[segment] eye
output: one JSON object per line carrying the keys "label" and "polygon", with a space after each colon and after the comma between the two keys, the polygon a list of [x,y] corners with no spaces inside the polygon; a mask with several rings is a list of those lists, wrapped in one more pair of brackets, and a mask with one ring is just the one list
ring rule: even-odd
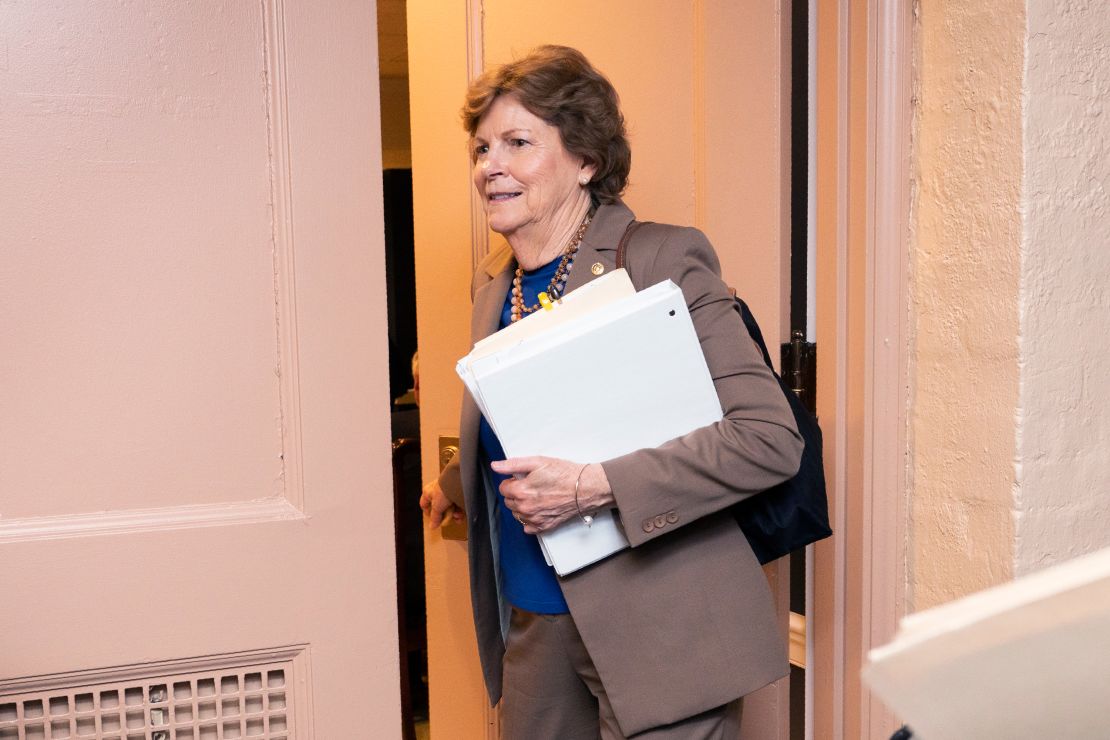
{"label": "eye", "polygon": [[510,144],[515,147],[524,147],[530,143],[528,140],[520,138],[514,138],[510,140]]}
{"label": "eye", "polygon": [[473,153],[475,157],[477,157],[487,153],[489,148],[487,144],[482,143],[474,146]]}

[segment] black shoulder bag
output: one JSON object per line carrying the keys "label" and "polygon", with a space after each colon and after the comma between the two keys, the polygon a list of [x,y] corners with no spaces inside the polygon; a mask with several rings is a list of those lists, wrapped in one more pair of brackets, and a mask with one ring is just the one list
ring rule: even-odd
{"label": "black shoulder bag", "polygon": [[[795,476],[767,490],[733,505],[729,509],[743,531],[760,563],[764,564],[831,535],[822,457],[822,434],[816,419],[774,370],[760,328],[746,303],[734,295],[735,306],[751,338],[759,347],[765,363],[774,375],[789,404],[804,443],[800,467]],[[632,221],[619,242],[615,267],[623,269],[629,241],[634,232],[644,222]]]}

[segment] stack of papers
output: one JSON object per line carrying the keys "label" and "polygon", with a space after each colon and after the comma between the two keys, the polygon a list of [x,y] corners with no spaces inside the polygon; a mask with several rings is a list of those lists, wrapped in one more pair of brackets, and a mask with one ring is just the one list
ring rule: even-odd
{"label": "stack of papers", "polygon": [[1028,739],[1110,737],[1110,722],[1104,702],[1110,682],[1110,557],[1109,548],[906,618],[892,644],[873,650],[864,675],[876,694],[912,728],[914,736],[929,740],[984,738]]}
{"label": "stack of papers", "polygon": [[[653,447],[722,419],[722,410],[681,290],[669,279],[637,293],[623,268],[597,279],[568,294],[551,311],[539,311],[476,344],[472,352],[458,362],[456,370],[499,439],[507,457],[541,455],[585,463],[601,462],[639,449]],[[576,519],[539,536],[546,559],[563,576],[629,546],[618,517],[609,510],[595,513],[591,527]]]}

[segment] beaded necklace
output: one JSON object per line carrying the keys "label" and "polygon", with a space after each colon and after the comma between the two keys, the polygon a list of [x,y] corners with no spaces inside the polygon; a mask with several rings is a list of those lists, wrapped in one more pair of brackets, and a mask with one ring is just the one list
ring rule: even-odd
{"label": "beaded necklace", "polygon": [[[573,266],[573,259],[579,249],[583,237],[592,217],[592,212],[587,214],[564,253],[549,284],[546,292],[553,300],[562,295],[570,271]],[[515,323],[525,316],[539,309],[542,305],[538,302],[528,306],[524,305],[522,289],[522,281],[524,270],[519,264],[516,268],[512,285],[511,304],[511,323]]]}

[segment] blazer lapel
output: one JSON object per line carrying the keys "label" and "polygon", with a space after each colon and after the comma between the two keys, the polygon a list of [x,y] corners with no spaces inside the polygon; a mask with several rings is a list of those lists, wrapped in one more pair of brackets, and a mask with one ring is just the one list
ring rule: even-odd
{"label": "blazer lapel", "polygon": [[506,295],[512,280],[514,260],[506,244],[503,257],[500,253],[491,256],[493,261],[487,265],[487,272],[492,278],[476,290],[473,303],[471,334],[472,342],[476,342],[497,331]]}

